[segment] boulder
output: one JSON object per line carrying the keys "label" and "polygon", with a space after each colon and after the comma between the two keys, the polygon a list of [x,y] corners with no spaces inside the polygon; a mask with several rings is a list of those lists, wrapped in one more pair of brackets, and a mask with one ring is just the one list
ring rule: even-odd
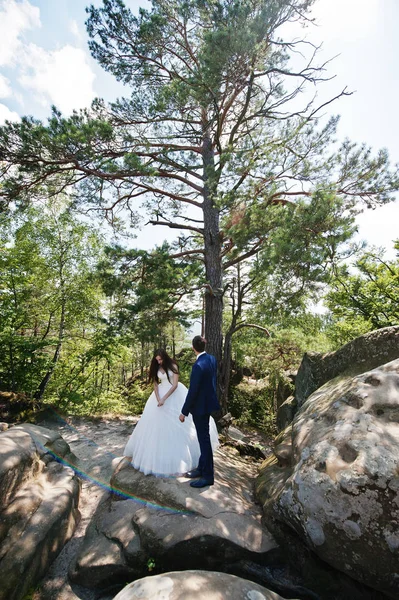
{"label": "boulder", "polygon": [[278,431],[284,430],[292,421],[295,415],[297,408],[297,402],[294,396],[290,396],[281,404],[277,410],[276,423]]}
{"label": "boulder", "polygon": [[55,459],[74,462],[77,458],[70,452],[70,448],[68,444],[57,431],[54,431],[38,425],[24,423],[24,424],[13,426],[13,432],[20,431],[24,431],[30,434],[36,448],[36,450],[40,457],[45,463]]}
{"label": "boulder", "polygon": [[249,437],[236,427],[230,425],[227,430],[227,437],[233,439],[231,440],[247,442],[249,441]]}
{"label": "boulder", "polygon": [[224,443],[224,447],[230,447],[236,449],[238,453],[242,456],[251,457],[256,460],[262,460],[268,455],[268,451],[265,447],[258,443],[255,443],[238,440],[231,439],[227,439]]}
{"label": "boulder", "polygon": [[327,354],[311,353],[305,353],[295,380],[295,397],[299,408],[310,395],[323,384],[341,374],[357,375],[399,358],[399,326],[392,326],[370,332],[351,341],[338,350]]}
{"label": "boulder", "polygon": [[160,575],[143,578],[127,585],[113,600],[189,600],[201,599],[214,600],[230,600],[237,599],[260,600],[284,600],[281,596],[253,582],[231,575],[218,572],[194,570],[190,570],[182,572],[170,572]]}
{"label": "boulder", "polygon": [[[71,565],[70,578],[74,583],[96,588],[105,588],[110,585],[143,577],[148,574],[149,561],[155,561],[157,572],[192,569],[220,570],[227,571],[242,561],[259,564],[275,560],[279,555],[279,549],[273,537],[261,524],[262,509],[254,503],[253,482],[257,469],[255,463],[242,460],[220,448],[215,454],[216,477],[214,486],[200,489],[190,488],[188,479],[182,477],[159,478],[137,472],[126,460],[112,478],[111,484],[115,490],[99,507],[86,533],[85,539],[76,561]],[[242,575],[242,571],[234,574]]]}
{"label": "boulder", "polygon": [[[24,597],[37,583],[43,576],[51,563],[72,535],[79,518],[78,503],[80,487],[79,482],[72,469],[66,468],[53,459],[44,461],[43,459],[48,453],[29,426],[12,427],[0,435],[0,569],[1,575],[0,600],[18,600]],[[42,436],[52,438],[52,432],[40,431]],[[53,443],[61,436],[56,435]]]}
{"label": "boulder", "polygon": [[278,381],[276,391],[276,405],[277,411],[281,406],[293,393],[295,385],[296,373],[292,371],[286,371],[280,374]]}
{"label": "boulder", "polygon": [[[326,565],[379,592],[359,591],[357,596],[348,579],[343,579],[346,592],[340,598],[399,598],[399,359],[357,376],[342,375],[318,388],[306,401],[290,426],[282,433],[274,451],[274,455],[263,463],[256,487],[257,496],[263,507],[267,524],[281,544],[298,557],[309,551],[312,557],[303,567],[308,569],[310,562]],[[334,592],[325,591],[322,598],[335,598]]]}
{"label": "boulder", "polygon": [[18,488],[31,479],[43,468],[39,461],[33,441],[30,435],[22,431],[13,432],[12,430],[7,430],[0,435],[0,507],[4,507],[8,504]]}

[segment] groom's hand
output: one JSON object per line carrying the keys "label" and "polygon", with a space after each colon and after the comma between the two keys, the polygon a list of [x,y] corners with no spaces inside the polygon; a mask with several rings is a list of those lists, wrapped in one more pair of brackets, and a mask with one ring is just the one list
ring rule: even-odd
{"label": "groom's hand", "polygon": [[179,416],[179,420],[183,423],[185,420],[185,415],[181,414]]}

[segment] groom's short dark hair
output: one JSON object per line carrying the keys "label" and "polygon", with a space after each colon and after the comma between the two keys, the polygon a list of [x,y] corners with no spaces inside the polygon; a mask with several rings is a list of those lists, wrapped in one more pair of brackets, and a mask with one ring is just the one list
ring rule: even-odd
{"label": "groom's short dark hair", "polygon": [[192,341],[193,348],[198,352],[203,352],[205,349],[206,340],[202,336],[198,335],[194,337]]}

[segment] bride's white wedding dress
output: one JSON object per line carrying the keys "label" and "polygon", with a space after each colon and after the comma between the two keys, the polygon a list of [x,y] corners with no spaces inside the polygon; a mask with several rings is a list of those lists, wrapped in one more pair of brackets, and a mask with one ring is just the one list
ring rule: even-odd
{"label": "bride's white wedding dress", "polygon": [[[150,395],[141,417],[135,427],[124,449],[124,456],[132,457],[131,463],[134,468],[146,474],[161,476],[182,474],[197,467],[200,454],[199,445],[194,424],[191,415],[185,419],[184,423],[179,422],[179,416],[187,394],[187,389],[180,381],[177,388],[166,400],[162,406],[158,406],[155,391]],[[158,375],[159,381],[159,395],[161,399],[165,395],[172,385],[173,373],[169,372],[170,382],[167,375],[159,370]],[[210,417],[210,434],[212,447],[214,451],[219,445],[217,429],[214,419]]]}

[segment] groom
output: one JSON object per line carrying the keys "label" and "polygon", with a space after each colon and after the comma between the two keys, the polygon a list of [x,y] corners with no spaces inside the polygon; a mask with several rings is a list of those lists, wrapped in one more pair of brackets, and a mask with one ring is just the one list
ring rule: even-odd
{"label": "groom", "polygon": [[220,409],[216,389],[217,365],[215,357],[205,352],[206,339],[198,335],[194,337],[192,341],[193,349],[197,357],[191,373],[189,389],[179,417],[180,421],[184,422],[186,416],[191,412],[196,430],[200,448],[200,457],[198,467],[185,475],[196,480],[189,483],[197,489],[214,484],[213,453],[210,438],[210,417],[212,412]]}

